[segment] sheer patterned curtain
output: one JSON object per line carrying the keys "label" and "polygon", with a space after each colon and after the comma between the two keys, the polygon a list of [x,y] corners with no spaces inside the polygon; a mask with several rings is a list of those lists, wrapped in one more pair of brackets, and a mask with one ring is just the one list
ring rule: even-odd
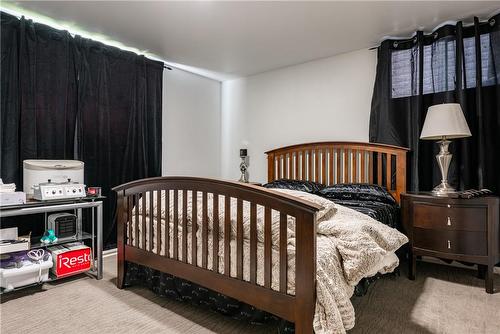
{"label": "sheer patterned curtain", "polygon": [[450,170],[450,182],[460,189],[481,188],[490,188],[498,194],[500,187],[500,96],[500,13],[487,21],[482,22],[475,18],[474,24],[465,26],[462,22],[452,25],[445,25],[428,35],[418,30],[413,38],[402,40],[384,40],[378,49],[378,59],[376,79],[372,101],[370,124],[370,141],[403,146],[411,148],[409,168],[409,189],[414,190],[429,190],[440,181],[440,174],[434,157],[438,150],[437,145],[433,142],[419,140],[420,134],[428,107],[435,104],[455,102],[460,103],[472,133],[472,137],[453,141],[450,149],[454,156]]}

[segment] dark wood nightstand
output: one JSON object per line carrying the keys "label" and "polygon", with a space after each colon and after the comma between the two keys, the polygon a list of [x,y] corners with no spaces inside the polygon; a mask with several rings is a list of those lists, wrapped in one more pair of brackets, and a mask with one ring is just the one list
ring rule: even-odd
{"label": "dark wood nightstand", "polygon": [[485,286],[487,293],[493,293],[493,268],[500,260],[499,198],[494,196],[479,197],[470,199],[464,199],[434,196],[430,193],[407,193],[401,195],[402,217],[402,224],[405,232],[410,239],[409,250],[409,279],[415,279],[416,269],[416,256],[429,256],[478,264],[480,274],[486,267]]}

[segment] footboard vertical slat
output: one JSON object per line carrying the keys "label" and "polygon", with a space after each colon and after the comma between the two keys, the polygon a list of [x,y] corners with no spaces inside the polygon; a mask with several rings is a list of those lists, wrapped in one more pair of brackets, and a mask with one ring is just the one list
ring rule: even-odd
{"label": "footboard vertical slat", "polygon": [[264,221],[264,259],[265,257],[264,266],[264,285],[267,289],[271,287],[271,283],[272,249],[272,240],[271,217],[271,209],[265,206]]}
{"label": "footboard vertical slat", "polygon": [[208,256],[208,214],[207,197],[207,193],[203,191],[202,196],[202,267],[206,269],[207,268]]}
{"label": "footboard vertical slat", "polygon": [[243,203],[242,199],[238,198],[237,201],[237,233],[236,237],[237,245],[237,279],[243,279]]}
{"label": "footboard vertical slat", "polygon": [[224,214],[225,212],[224,227],[224,275],[230,276],[231,251],[230,247],[231,237],[231,198],[226,195],[225,197]]}
{"label": "footboard vertical slat", "polygon": [[170,213],[171,209],[170,204],[170,189],[167,188],[165,191],[165,237],[164,235],[165,240],[164,245],[165,243],[165,255],[168,259],[170,256]]}
{"label": "footboard vertical slat", "polygon": [[301,283],[296,285],[296,289],[295,294],[297,302],[295,309],[295,333],[313,333],[313,324],[316,293],[315,294],[316,280],[316,232],[315,215],[311,213],[299,215],[296,219],[296,256],[295,260],[296,276],[296,281]]}
{"label": "footboard vertical slat", "polygon": [[197,206],[198,198],[198,194],[196,190],[192,190],[192,211],[191,234],[191,264],[197,266],[197,234],[198,215]]}
{"label": "footboard vertical slat", "polygon": [[187,221],[188,223],[187,216],[187,191],[188,190],[184,189],[182,195],[183,196],[182,203],[182,261],[187,263],[187,233],[188,228]]}
{"label": "footboard vertical slat", "polygon": [[134,204],[134,197],[135,196],[131,195],[127,197],[127,215],[128,233],[127,244],[133,246],[133,227],[132,220],[133,214],[132,216],[132,211]]}
{"label": "footboard vertical slat", "polygon": [[146,245],[146,234],[147,236],[146,229],[146,192],[143,192],[142,195],[142,213],[141,218],[142,222],[141,237],[142,240],[141,245],[141,249],[146,250],[147,246]]}
{"label": "footboard vertical slat", "polygon": [[254,284],[256,283],[257,271],[257,208],[255,203],[251,203],[250,206],[250,282]]}
{"label": "footboard vertical slat", "polygon": [[287,215],[283,213],[280,213],[280,222],[279,227],[280,231],[279,236],[279,251],[280,261],[279,259],[280,265],[280,292],[285,293],[287,292]]}
{"label": "footboard vertical slat", "polygon": [[213,228],[212,230],[213,234],[212,239],[213,237],[213,249],[212,256],[213,264],[212,268],[215,272],[219,272],[219,228],[220,224],[219,213],[219,194],[213,193]]}
{"label": "footboard vertical slat", "polygon": [[156,202],[157,206],[156,215],[156,252],[159,256],[161,253],[161,245],[162,247],[161,238],[162,233],[161,228],[162,217],[161,214],[161,209],[162,205],[161,200],[161,190],[157,190],[156,193]]}
{"label": "footboard vertical slat", "polygon": [[140,244],[139,239],[139,222],[140,224],[139,215],[139,210],[140,194],[135,194],[134,197],[135,217],[135,222],[134,227],[135,231],[134,242],[134,246],[138,248],[139,248]]}
{"label": "footboard vertical slat", "polygon": [[148,199],[149,197],[149,230],[148,249],[151,253],[153,249],[153,241],[156,235],[155,236],[153,225],[154,218],[154,214],[153,203],[154,205],[153,194],[154,194],[151,190],[147,193],[149,194]]}
{"label": "footboard vertical slat", "polygon": [[178,196],[178,190],[174,190],[174,205],[173,220],[174,218],[173,225],[173,234],[172,238],[173,242],[173,257],[176,261],[177,260],[179,259],[178,252],[178,247],[179,243],[178,236]]}

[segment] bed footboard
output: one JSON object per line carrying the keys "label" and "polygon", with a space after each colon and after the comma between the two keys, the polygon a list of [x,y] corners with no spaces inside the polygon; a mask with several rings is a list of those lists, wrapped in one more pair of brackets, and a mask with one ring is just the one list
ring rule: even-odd
{"label": "bed footboard", "polygon": [[[263,188],[242,183],[190,177],[160,177],[140,180],[121,185],[114,188],[117,193],[117,231],[118,271],[117,286],[123,289],[126,263],[130,262],[153,268],[190,281],[246,303],[295,323],[296,333],[312,333],[316,290],[316,231],[315,216],[320,207],[312,203]],[[288,266],[290,251],[287,241],[291,228],[295,234],[295,283],[290,293]],[[258,256],[258,250],[264,253],[263,257]],[[263,235],[263,240],[259,240],[258,235]],[[225,212],[219,215],[219,208]],[[243,224],[249,221],[249,228]],[[141,203],[142,211],[137,210]]]}

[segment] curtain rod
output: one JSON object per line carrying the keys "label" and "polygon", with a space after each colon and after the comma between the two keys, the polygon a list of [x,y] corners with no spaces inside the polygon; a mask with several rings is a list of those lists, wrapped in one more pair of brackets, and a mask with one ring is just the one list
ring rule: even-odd
{"label": "curtain rod", "polygon": [[[462,21],[446,21],[442,23],[441,23],[430,32],[425,33],[427,32],[424,31],[424,35],[431,35],[436,34],[438,30],[447,25],[452,25]],[[494,27],[495,21],[494,17],[499,14],[500,14],[500,10],[499,9],[498,13],[493,15],[488,19],[479,22],[479,26],[489,25]],[[394,37],[386,36],[380,43],[388,39],[401,40],[402,42],[411,40],[416,37],[416,32],[413,33],[415,34],[411,37]],[[373,51],[371,50],[377,50],[380,45],[379,43],[379,45],[371,47],[367,50]],[[475,23],[470,23],[463,26],[465,28],[473,27]]]}
{"label": "curtain rod", "polygon": [[172,69],[173,71],[173,68],[168,66],[164,64],[163,63],[163,68],[164,68],[171,71]]}

